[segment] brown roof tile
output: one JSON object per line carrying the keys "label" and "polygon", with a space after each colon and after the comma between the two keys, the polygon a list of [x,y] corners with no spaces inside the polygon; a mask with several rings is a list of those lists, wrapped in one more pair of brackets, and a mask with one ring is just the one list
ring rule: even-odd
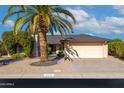
{"label": "brown roof tile", "polygon": [[[107,41],[107,42],[111,40],[109,39],[103,38],[95,36],[94,36],[83,34],[79,35],[65,35],[65,38],[63,39],[68,40],[71,42],[103,42]],[[60,44],[61,36],[60,35],[56,35],[52,36],[53,35],[47,35],[47,43],[50,44]]]}

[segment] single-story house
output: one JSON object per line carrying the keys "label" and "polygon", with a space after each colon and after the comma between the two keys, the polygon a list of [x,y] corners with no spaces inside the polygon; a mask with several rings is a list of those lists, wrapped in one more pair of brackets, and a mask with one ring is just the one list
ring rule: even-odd
{"label": "single-story house", "polygon": [[[65,35],[64,40],[62,40],[60,35],[56,35],[52,36],[51,35],[47,35],[47,42],[50,47],[51,47],[53,52],[56,53],[56,51],[60,49],[63,43],[64,47],[65,54],[72,58],[106,58],[108,55],[108,47],[107,42],[111,41],[110,40],[110,39],[103,38],[95,36],[94,36],[83,34],[80,35]],[[38,51],[37,52],[38,54]]]}

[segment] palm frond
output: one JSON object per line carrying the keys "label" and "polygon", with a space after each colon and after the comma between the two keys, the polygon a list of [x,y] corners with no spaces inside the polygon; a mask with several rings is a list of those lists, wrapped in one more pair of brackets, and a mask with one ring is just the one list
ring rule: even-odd
{"label": "palm frond", "polygon": [[[16,21],[14,25],[13,31],[14,31],[15,34],[16,32],[16,35],[19,29],[24,23],[24,21],[30,18],[29,15],[32,13],[28,12],[30,13],[26,13],[25,15],[19,17]],[[28,17],[28,18],[25,17],[29,16]]]}
{"label": "palm frond", "polygon": [[18,5],[13,5],[9,7],[8,12],[8,13],[11,12],[18,7],[21,7]]}
{"label": "palm frond", "polygon": [[[4,24],[6,20],[10,17],[14,15],[20,15],[18,16],[13,29],[15,29],[12,31],[16,32],[23,29],[25,27],[26,27],[25,30],[27,31],[31,31],[33,33],[37,30],[43,29],[42,28],[42,26],[44,26],[43,28],[49,27],[46,29],[49,29],[50,32],[53,36],[54,32],[58,32],[59,31],[63,39],[64,35],[65,34],[66,34],[70,32],[74,32],[73,29],[72,23],[67,19],[65,19],[67,18],[59,15],[62,14],[63,14],[68,17],[71,18],[74,24],[76,23],[76,21],[72,13],[69,11],[65,9],[58,6],[41,5],[14,5],[9,8],[8,13],[3,20],[3,22]],[[41,18],[41,20],[38,19]]]}
{"label": "palm frond", "polygon": [[71,17],[73,21],[76,25],[76,20],[72,13],[67,10],[66,10],[62,8],[53,8],[53,11],[59,13],[61,13],[70,17],[70,19]]}
{"label": "palm frond", "polygon": [[3,25],[7,19],[12,16],[16,14],[24,12],[22,9],[21,11],[13,12],[8,13],[4,18],[2,21]]}

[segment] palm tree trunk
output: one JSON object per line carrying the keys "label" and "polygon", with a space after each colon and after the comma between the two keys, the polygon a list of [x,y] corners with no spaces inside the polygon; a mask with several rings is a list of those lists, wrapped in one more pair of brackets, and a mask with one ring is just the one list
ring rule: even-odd
{"label": "palm tree trunk", "polygon": [[39,33],[39,44],[40,48],[39,46],[40,50],[39,48],[40,52],[40,56],[41,62],[47,62],[48,60],[47,48],[47,44],[46,33],[40,32]]}

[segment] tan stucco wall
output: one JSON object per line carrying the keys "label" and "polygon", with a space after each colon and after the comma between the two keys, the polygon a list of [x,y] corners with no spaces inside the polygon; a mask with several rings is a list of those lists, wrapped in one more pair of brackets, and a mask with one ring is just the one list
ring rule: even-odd
{"label": "tan stucco wall", "polygon": [[69,57],[74,58],[106,58],[108,55],[108,45],[107,45],[103,43],[81,43],[83,44],[79,43],[75,43],[71,44],[68,44],[70,45],[65,44],[65,53],[69,55]]}

